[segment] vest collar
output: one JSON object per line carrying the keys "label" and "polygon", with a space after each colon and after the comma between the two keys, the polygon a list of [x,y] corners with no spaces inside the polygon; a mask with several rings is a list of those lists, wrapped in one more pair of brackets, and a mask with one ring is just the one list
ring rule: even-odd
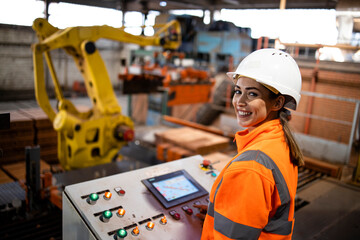
{"label": "vest collar", "polygon": [[267,122],[254,129],[253,131],[249,132],[249,130],[247,129],[240,131],[235,134],[235,138],[234,141],[236,141],[237,147],[238,152],[242,151],[243,149],[263,140],[267,139],[271,139],[276,138],[284,136],[283,135],[282,127],[279,119],[275,119]]}

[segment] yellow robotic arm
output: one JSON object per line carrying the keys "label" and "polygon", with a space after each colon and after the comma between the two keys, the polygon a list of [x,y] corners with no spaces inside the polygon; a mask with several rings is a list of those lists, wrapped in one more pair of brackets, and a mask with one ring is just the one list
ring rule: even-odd
{"label": "yellow robotic arm", "polygon": [[[104,63],[95,45],[96,40],[103,38],[128,43],[133,43],[142,46],[161,46],[168,49],[177,49],[181,43],[181,31],[179,22],[173,21],[166,24],[157,31],[152,37],[140,36],[135,36],[120,29],[107,26],[75,27],[60,29],[54,27],[44,19],[36,19],[32,25],[37,34],[40,43],[32,45],[33,53],[35,89],[36,98],[39,105],[53,123],[53,127],[58,133],[58,157],[61,164],[66,170],[91,166],[110,162],[121,148],[133,139],[134,134],[133,130],[134,125],[130,118],[121,114],[121,108],[118,103]],[[50,55],[50,51],[62,47],[74,60],[83,77],[88,95],[93,105],[92,109],[84,113],[79,112],[73,104],[63,96]],[[46,91],[43,62],[44,56],[54,84],[56,97],[59,103],[57,112],[52,108]]]}

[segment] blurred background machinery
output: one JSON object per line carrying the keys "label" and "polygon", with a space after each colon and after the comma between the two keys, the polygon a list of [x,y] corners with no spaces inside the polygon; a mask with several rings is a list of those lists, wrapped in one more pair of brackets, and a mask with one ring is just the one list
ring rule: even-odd
{"label": "blurred background machinery", "polygon": [[[292,113],[291,125],[305,155],[306,165],[299,170],[294,239],[358,239],[360,162],[359,137],[360,78],[359,65],[359,18],[357,2],[344,0],[338,1],[253,1],[249,4],[242,1],[165,1],[141,1],[49,1],[39,1],[44,7],[45,19],[36,20],[33,27],[0,24],[0,83],[0,201],[0,239],[63,239],[73,229],[60,218],[75,220],[76,230],[87,232],[94,239],[119,237],[127,234],[126,238],[133,239],[167,236],[163,232],[188,230],[187,234],[199,235],[201,222],[195,217],[196,211],[191,205],[198,200],[206,204],[206,193],[167,209],[142,181],[163,176],[172,177],[177,170],[184,170],[208,192],[216,175],[237,152],[233,141],[234,133],[239,130],[231,104],[233,86],[224,73],[232,70],[244,56],[254,50],[269,47],[279,48],[291,54],[297,60],[303,79],[302,98],[298,111]],[[279,9],[285,9],[329,9],[337,12],[338,41],[335,45],[323,44],[287,43],[267,35],[255,37],[251,28],[215,18],[219,9]],[[56,2],[72,3],[113,9],[124,14],[121,28],[104,26],[74,27],[61,29],[51,26],[51,7]],[[143,27],[138,35],[128,33],[132,28],[125,24],[125,15],[133,11],[140,13]],[[203,17],[170,13],[175,10],[201,9]],[[159,12],[154,20],[152,36],[146,34],[151,11]],[[126,212],[122,218],[117,211]],[[205,23],[206,15],[211,20]],[[33,61],[31,45],[35,56]],[[133,204],[144,206],[140,209]]]}

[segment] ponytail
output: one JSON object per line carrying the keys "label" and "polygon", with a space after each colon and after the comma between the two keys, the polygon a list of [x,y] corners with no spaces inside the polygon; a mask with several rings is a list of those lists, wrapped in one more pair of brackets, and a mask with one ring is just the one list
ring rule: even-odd
{"label": "ponytail", "polygon": [[288,118],[290,115],[290,111],[284,108],[280,110],[279,118],[282,126],[286,142],[288,144],[290,152],[290,158],[293,164],[297,166],[305,166],[303,154],[292,133],[290,127],[288,123]]}

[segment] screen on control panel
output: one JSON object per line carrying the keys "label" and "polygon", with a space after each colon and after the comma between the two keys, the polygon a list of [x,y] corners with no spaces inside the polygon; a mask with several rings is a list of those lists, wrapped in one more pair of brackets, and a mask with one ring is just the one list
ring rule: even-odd
{"label": "screen on control panel", "polygon": [[194,186],[191,182],[182,175],[156,182],[154,182],[153,185],[167,201],[172,201],[182,197],[196,192],[200,190]]}
{"label": "screen on control panel", "polygon": [[166,208],[168,208],[191,200],[208,194],[206,190],[198,183],[184,170],[180,170],[178,171],[159,176],[143,180],[142,181],[145,185],[162,204]]}

